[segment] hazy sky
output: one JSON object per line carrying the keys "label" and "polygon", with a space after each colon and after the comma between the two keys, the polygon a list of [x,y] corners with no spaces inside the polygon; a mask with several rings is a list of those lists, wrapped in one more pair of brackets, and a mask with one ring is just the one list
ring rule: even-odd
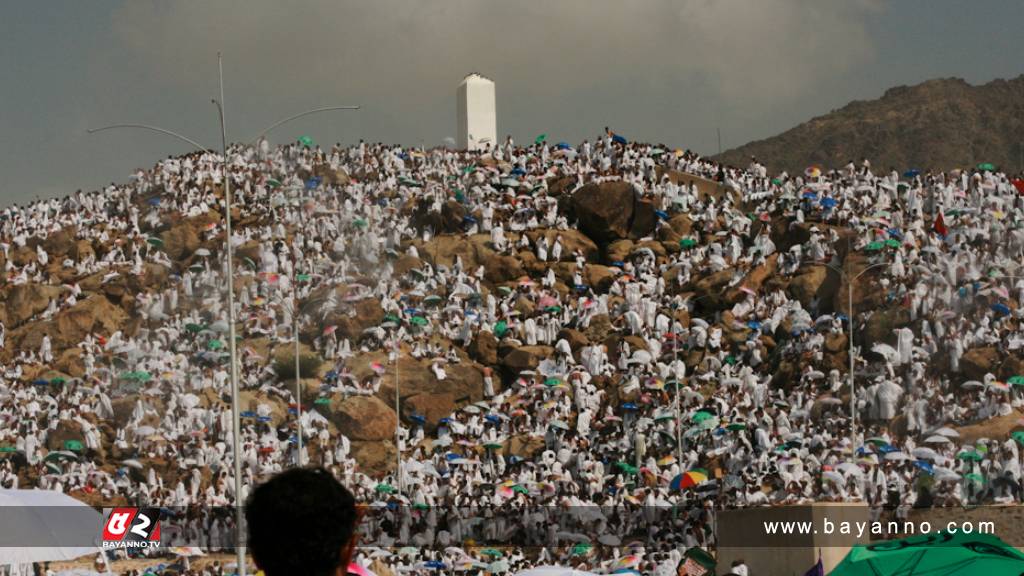
{"label": "hazy sky", "polygon": [[84,129],[117,122],[148,123],[179,131],[212,147],[220,142],[211,97],[217,94],[216,51],[224,52],[228,130],[231,140],[247,140],[276,119],[311,107],[357,103],[363,110],[314,116],[280,128],[271,139],[279,143],[307,133],[322,144],[363,140],[434,145],[455,134],[455,87],[466,73],[477,70],[497,81],[498,134],[526,141],[545,131],[554,140],[581,141],[608,125],[628,137],[716,153],[720,127],[723,149],[771,135],[856,99],[878,98],[887,87],[954,75],[975,83],[1024,73],[1023,1],[901,0],[498,0],[231,1],[69,0],[4,2],[0,44],[0,177],[0,205],[67,193],[125,179],[136,167],[148,167],[166,155],[185,152],[188,148],[162,135],[123,131],[87,136]]}

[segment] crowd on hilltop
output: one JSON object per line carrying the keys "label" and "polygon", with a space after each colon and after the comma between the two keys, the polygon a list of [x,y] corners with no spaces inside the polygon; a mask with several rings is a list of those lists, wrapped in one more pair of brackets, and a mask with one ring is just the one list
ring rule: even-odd
{"label": "crowd on hilltop", "polygon": [[[833,170],[771,175],[755,160],[746,168],[725,167],[686,151],[632,142],[608,132],[580,145],[506,142],[480,152],[365,144],[324,148],[311,144],[230,146],[226,159],[208,152],[170,158],[120,184],[0,211],[1,289],[9,296],[0,329],[0,487],[57,489],[93,503],[120,502],[188,511],[185,538],[206,550],[232,547],[231,517],[215,510],[235,504],[233,461],[240,457],[246,487],[299,462],[328,468],[371,508],[358,561],[425,573],[445,567],[501,573],[536,564],[564,563],[597,571],[631,570],[668,575],[688,547],[715,548],[717,511],[722,508],[862,500],[879,513],[903,518],[912,507],[1021,502],[1023,424],[1016,422],[1023,400],[1024,182],[987,165],[945,173],[877,171],[865,160]],[[240,455],[233,454],[226,274],[234,273],[239,383],[244,400]],[[394,414],[395,379],[407,365],[423,369],[416,377],[447,391],[439,414],[426,393]],[[624,189],[635,214],[621,229],[613,212],[573,202],[582,192]],[[113,308],[72,345],[58,333],[97,304]],[[383,439],[345,432],[347,405],[372,407],[365,429],[386,427]],[[225,259],[225,178],[232,183],[235,263]],[[294,397],[295,334],[316,372],[303,374],[304,398]],[[963,427],[997,421],[998,436],[980,438]],[[295,440],[298,409],[302,414],[302,455]],[[71,249],[53,250],[56,235],[66,235]]]}

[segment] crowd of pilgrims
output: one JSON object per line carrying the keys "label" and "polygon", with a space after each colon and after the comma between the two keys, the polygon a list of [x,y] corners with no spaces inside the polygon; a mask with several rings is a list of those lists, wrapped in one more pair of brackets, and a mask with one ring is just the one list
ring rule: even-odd
{"label": "crowd of pilgrims", "polygon": [[[377,393],[400,355],[427,361],[439,381],[452,363],[471,362],[465,350],[486,331],[504,345],[547,345],[550,355],[520,374],[485,369],[483,397],[434,422],[405,415],[396,434],[402,465],[371,476],[356,462],[350,441],[312,405],[303,406],[303,462],[332,470],[369,508],[359,562],[380,559],[396,570],[432,572],[441,563],[465,570],[513,571],[528,565],[562,563],[605,572],[623,568],[669,574],[687,547],[715,548],[717,509],[830,501],[864,501],[879,515],[906,515],[910,507],[1020,502],[1022,496],[1020,443],[1009,435],[963,442],[956,428],[1017,412],[1024,378],[967,378],[960,361],[972,348],[993,348],[1000,359],[1021,355],[1024,294],[1024,209],[1020,181],[991,167],[943,173],[877,171],[865,160],[832,170],[772,175],[755,159],[745,168],[725,167],[689,152],[625,141],[609,132],[578,146],[505,142],[480,152],[364,144],[346,147],[233,145],[226,158],[209,152],[169,158],[121,185],[2,209],[3,283],[62,285],[61,294],[28,322],[51,319],[86,297],[77,281],[61,281],[55,271],[113,279],[142,273],[152,264],[168,267],[171,280],[134,300],[141,323],[136,333],[93,334],[80,343],[85,374],[55,383],[32,379],[60,353],[46,336],[38,349],[10,349],[0,325],[0,487],[56,489],[97,502],[118,501],[190,510],[193,542],[209,551],[232,547],[231,518],[210,512],[235,503],[229,368],[224,359],[227,320],[225,226],[219,216],[200,232],[207,245],[182,265],[150,238],[170,222],[224,211],[223,180],[230,177],[235,210],[234,247],[258,245],[258,256],[235,265],[240,389],[294,406],[293,390],[268,359],[294,347],[295,323],[319,327],[305,342],[330,365],[318,393],[327,403]],[[549,191],[549,184],[569,177],[566,194],[585,183],[623,181],[658,210],[653,239],[681,213],[693,223],[676,250],[639,249],[616,263],[564,246],[578,224]],[[883,342],[855,341],[857,426],[851,427],[847,369],[821,367],[827,339],[850,335],[850,320],[830,297],[803,303],[782,287],[747,288],[748,273],[771,264],[779,277],[793,278],[822,265],[856,275],[848,262],[856,254],[867,271],[856,280],[858,291],[884,294],[885,307],[903,309],[910,318]],[[497,254],[531,252],[539,261],[569,265],[498,286],[457,257],[436,266],[430,248],[435,230],[414,223],[408,205],[424,202],[437,213],[452,199],[466,208],[461,235],[480,235]],[[245,486],[296,464],[295,411],[275,411],[268,401],[242,417],[242,470]],[[352,313],[364,299],[376,299],[389,319],[356,340],[319,328],[330,313]],[[726,269],[743,295],[723,310],[707,310],[692,286]],[[98,249],[54,263],[39,241],[68,226]],[[583,331],[604,317],[622,337],[617,350],[593,342],[574,349],[560,334],[565,327]],[[83,447],[49,452],[46,437],[73,420],[82,428]],[[125,424],[105,435],[99,424],[114,417],[113,403],[126,394],[135,401]],[[780,251],[771,232],[779,221],[807,239]],[[615,278],[604,290],[586,284],[589,266],[610,265]],[[787,358],[802,362],[791,383],[773,382],[773,371]],[[523,455],[505,449],[513,437],[533,439],[541,447]],[[422,266],[397,274],[393,264],[406,254],[422,258]],[[10,254],[35,245],[38,258],[18,267]],[[382,351],[386,357],[364,378],[366,355]],[[343,185],[313,176],[326,170],[351,176]],[[252,338],[266,338],[270,351],[260,355],[244,344]],[[876,309],[854,314],[854,331],[865,326]],[[177,469],[172,482],[154,470],[158,461]],[[719,193],[702,192],[696,180],[717,182]],[[523,298],[536,306],[523,315]]]}

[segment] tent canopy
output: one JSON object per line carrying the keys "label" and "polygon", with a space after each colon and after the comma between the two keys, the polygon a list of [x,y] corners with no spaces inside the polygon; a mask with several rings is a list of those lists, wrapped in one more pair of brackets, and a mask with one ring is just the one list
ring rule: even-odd
{"label": "tent canopy", "polygon": [[900,540],[882,541],[869,544],[854,546],[844,560],[831,572],[829,576],[858,576],[868,574],[874,576],[971,576],[981,574],[988,576],[1017,576],[1024,573],[1024,555],[998,538],[990,535],[941,532],[915,536]]}
{"label": "tent canopy", "polygon": [[60,492],[45,490],[10,490],[0,489],[0,516],[3,520],[0,524],[0,566],[69,560],[100,552],[96,543],[102,533],[103,515],[85,504]]}

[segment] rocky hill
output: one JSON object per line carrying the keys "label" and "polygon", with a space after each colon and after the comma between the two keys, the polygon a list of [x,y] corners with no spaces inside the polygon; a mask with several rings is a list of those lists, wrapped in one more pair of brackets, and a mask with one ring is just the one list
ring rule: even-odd
{"label": "rocky hill", "polygon": [[746,166],[754,155],[772,171],[803,171],[810,163],[832,168],[867,157],[876,168],[946,170],[989,161],[1010,172],[1020,170],[1021,146],[1024,141],[1024,75],[1010,80],[999,79],[976,87],[959,78],[933,79],[914,86],[893,87],[877,100],[852,102],[840,109],[812,119],[776,136],[752,142],[723,153],[715,159],[738,166]]}

